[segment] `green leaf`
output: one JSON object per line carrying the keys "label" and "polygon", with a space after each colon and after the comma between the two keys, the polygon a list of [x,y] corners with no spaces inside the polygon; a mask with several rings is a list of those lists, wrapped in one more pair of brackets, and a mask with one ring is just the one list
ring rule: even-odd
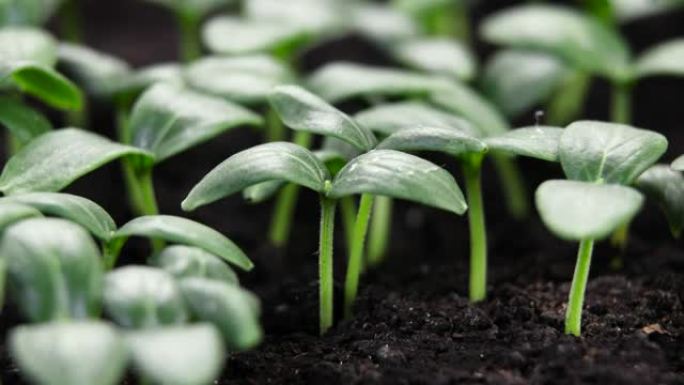
{"label": "green leaf", "polygon": [[128,357],[126,346],[122,338],[112,326],[106,323],[97,321],[83,322],[61,322],[27,326],[20,326],[12,330],[9,339],[11,352],[19,367],[25,373],[36,383],[42,385],[115,385],[122,379]]}
{"label": "green leaf", "polygon": [[33,63],[47,67],[53,67],[57,61],[57,50],[56,43],[53,37],[46,32],[39,29],[26,27],[9,27],[0,29],[0,74],[5,73],[7,67],[11,67],[19,63]]}
{"label": "green leaf", "polygon": [[116,224],[109,214],[100,206],[91,200],[79,196],[62,193],[27,193],[0,198],[0,203],[6,202],[20,204],[30,206],[38,210],[44,214],[63,218],[79,224],[99,239],[104,241],[108,241],[116,229]]}
{"label": "green leaf", "polygon": [[439,109],[432,107],[425,103],[417,101],[408,101],[404,102],[381,104],[360,112],[354,116],[354,120],[363,127],[386,136],[407,128],[415,128],[421,126],[448,128],[461,131],[465,134],[473,136],[479,136],[479,131],[469,122],[457,116]]}
{"label": "green leaf", "polygon": [[168,8],[180,14],[188,15],[187,14],[193,15],[196,17],[200,17],[205,15],[226,5],[234,3],[236,0],[145,0],[149,2],[155,3]]}
{"label": "green leaf", "polygon": [[169,83],[177,85],[183,85],[183,68],[178,63],[161,63],[144,67],[130,73],[116,84],[113,84],[111,92],[118,96],[123,95],[132,98],[146,89],[157,83]]}
{"label": "green leaf", "polygon": [[64,188],[82,176],[118,158],[134,156],[151,162],[151,154],[130,146],[118,144],[96,134],[73,128],[67,128],[43,134],[28,144],[7,162],[0,177],[0,191],[6,194],[14,194],[39,191],[46,192],[55,192]]}
{"label": "green leaf", "polygon": [[568,179],[591,182],[600,182],[620,184],[630,184],[644,171],[658,160],[668,147],[667,139],[662,135],[652,131],[637,129],[626,125],[593,121],[580,121],[572,124],[565,129],[560,141],[559,153],[562,167]]}
{"label": "green leaf", "polygon": [[200,324],[191,326],[171,327],[126,333],[126,340],[130,349],[133,363],[142,376],[155,383],[169,385],[204,385],[212,383],[219,377],[224,360],[224,346],[220,334],[214,326],[209,324]]}
{"label": "green leaf", "polygon": [[491,150],[516,155],[526,156],[543,160],[555,162],[559,161],[559,145],[561,136],[564,130],[562,128],[546,126],[537,126],[533,127],[525,127],[512,130],[500,135],[489,137],[484,140]]}
{"label": "green leaf", "polygon": [[182,245],[175,245],[166,248],[153,258],[153,263],[157,266],[173,275],[176,279],[195,277],[212,279],[233,284],[239,284],[239,280],[237,274],[223,261],[219,257],[200,248]]}
{"label": "green leaf", "polygon": [[542,219],[548,228],[558,236],[568,240],[603,239],[610,235],[613,231],[631,220],[640,209],[643,202],[643,196],[635,189],[619,185],[607,185],[584,182],[561,180],[546,181],[538,187],[536,194],[536,203]]}
{"label": "green leaf", "polygon": [[248,187],[243,191],[243,199],[250,203],[255,203],[253,204],[261,203],[267,200],[276,195],[285,184],[285,182],[281,180],[273,180],[259,183]]}
{"label": "green leaf", "polygon": [[357,31],[362,35],[381,44],[391,47],[396,44],[401,44],[401,42],[414,37],[419,33],[418,28],[411,18],[399,11],[383,5],[369,4],[358,4],[353,10],[351,18],[352,18],[353,29]]}
{"label": "green leaf", "polygon": [[109,272],[105,277],[104,300],[105,309],[109,316],[118,324],[126,328],[140,329],[149,328],[154,328],[164,325],[184,324],[188,319],[188,313],[179,286],[172,275],[163,270],[145,266],[126,266]]}
{"label": "green leaf", "polygon": [[602,75],[620,82],[630,78],[630,52],[626,43],[613,29],[594,19],[570,8],[556,5],[543,5],[535,4],[517,6],[502,10],[488,17],[482,25],[480,32],[484,39],[491,43],[520,48],[541,50],[558,55],[573,65]]}
{"label": "green leaf", "polygon": [[324,66],[313,73],[307,81],[312,90],[326,100],[335,103],[354,98],[364,97],[369,98],[382,96],[391,97],[409,97],[424,96],[435,90],[442,87],[444,80],[438,77],[409,71],[344,62],[335,62]]}
{"label": "green leaf", "polygon": [[103,268],[99,251],[89,234],[78,225],[61,219],[51,218],[34,218],[21,221],[5,229],[4,234],[0,241],[0,256],[7,261],[9,282],[16,296],[16,302],[27,318],[34,322],[41,322],[71,318],[80,319],[97,316],[101,297]]}
{"label": "green leaf", "polygon": [[202,32],[204,42],[211,52],[226,55],[239,55],[259,53],[271,53],[290,52],[307,40],[308,35],[305,29],[295,24],[290,23],[243,19],[229,16],[218,16],[206,23]]}
{"label": "green leaf", "polygon": [[244,5],[244,14],[248,19],[273,22],[276,23],[288,23],[300,26],[310,33],[318,35],[327,35],[339,29],[347,22],[346,18],[347,14],[346,9],[349,4],[335,0],[290,0],[286,1],[278,0],[247,0]]}
{"label": "green leaf", "polygon": [[671,169],[668,165],[655,165],[647,170],[639,176],[636,182],[637,187],[646,194],[648,198],[654,200],[661,208],[665,214],[669,223],[672,234],[676,237],[680,237],[684,226],[684,177],[681,173]]}
{"label": "green leaf", "polygon": [[656,1],[648,0],[609,0],[618,18],[622,22],[630,22],[630,21],[662,13],[679,8],[684,7],[684,1],[680,0],[660,0]]}
{"label": "green leaf", "polygon": [[[44,66],[32,63],[19,63],[11,66],[10,75],[13,82],[19,90],[27,94],[34,96],[47,104],[55,108],[67,110],[78,110],[82,108],[83,100],[81,92],[75,84],[59,73],[52,69]],[[2,77],[2,70],[0,70],[0,77]]]}
{"label": "green leaf", "polygon": [[255,347],[261,341],[263,333],[258,320],[260,311],[258,299],[252,294],[238,286],[217,281],[199,278],[186,278],[181,281],[181,287],[186,300],[193,314],[197,319],[214,324],[221,332],[228,348],[232,350],[245,350]]}
{"label": "green leaf", "polygon": [[95,50],[85,46],[68,43],[61,43],[58,48],[58,57],[60,65],[69,76],[91,94],[101,97],[106,97],[110,96],[124,78],[130,75],[131,70],[128,64],[119,58]]}
{"label": "green leaf", "polygon": [[349,162],[337,175],[333,182],[331,191],[328,195],[332,198],[339,198],[350,195],[367,193],[408,200],[460,214],[466,212],[467,206],[461,191],[453,177],[446,171],[433,163],[412,155],[392,150],[375,150],[358,157]]}
{"label": "green leaf", "polygon": [[416,39],[406,40],[395,45],[393,49],[393,54],[398,61],[410,67],[423,71],[440,75],[444,75],[465,81],[472,79],[475,75],[476,71],[476,60],[472,52],[462,43],[453,39],[441,38],[420,38]]}
{"label": "green leaf", "polygon": [[373,148],[377,142],[372,132],[357,124],[347,115],[334,107],[319,97],[300,87],[290,85],[276,87],[270,96],[271,105],[285,124],[292,129],[306,131],[327,136],[332,136],[349,143],[362,151],[368,151]]}
{"label": "green leaf", "polygon": [[256,146],[233,155],[210,171],[191,191],[182,203],[183,210],[190,211],[243,190],[258,183],[275,180],[282,180],[304,186],[318,192],[323,192],[325,188],[325,182],[331,178],[324,164],[317,159],[313,153],[302,147],[291,143],[279,142],[274,142]]}
{"label": "green leaf", "polygon": [[47,21],[50,16],[53,15],[62,1],[60,0],[4,0],[0,2],[0,26],[17,25],[40,25]]}
{"label": "green leaf", "polygon": [[389,136],[378,145],[378,149],[385,149],[403,151],[437,151],[446,153],[454,156],[458,156],[476,153],[485,153],[487,150],[487,145],[479,139],[468,135],[458,130],[446,128],[431,127],[421,126],[422,127],[410,128],[399,131]]}
{"label": "green leaf", "polygon": [[282,84],[291,83],[295,77],[286,66],[272,57],[263,55],[254,56],[232,57],[208,57],[192,63],[185,72],[185,79],[191,87],[203,92],[237,102],[254,104],[265,102],[273,87]]}
{"label": "green leaf", "polygon": [[636,66],[637,75],[641,77],[663,75],[680,76],[684,76],[684,38],[680,38],[662,43],[650,49],[641,55],[638,60]]}
{"label": "green leaf", "polygon": [[198,247],[218,256],[244,270],[248,271],[253,268],[253,264],[240,248],[229,239],[217,231],[203,224],[181,217],[165,215],[154,215],[135,218],[120,228],[113,237],[118,242],[122,243],[132,236],[139,236],[159,239],[178,244]]}
{"label": "green leaf", "polygon": [[671,163],[671,168],[672,168],[677,171],[684,171],[684,155],[681,155]]}
{"label": "green leaf", "polygon": [[158,163],[170,157],[211,139],[232,128],[243,125],[257,125],[261,123],[261,118],[243,107],[221,99],[201,94],[180,86],[166,83],[162,83],[155,86],[146,91],[137,101],[132,111],[129,124],[132,135],[132,145],[155,154],[155,162]]}
{"label": "green leaf", "polygon": [[37,217],[41,217],[42,215],[39,211],[32,207],[27,205],[0,200],[0,235],[4,229],[14,223],[28,218]]}
{"label": "green leaf", "polygon": [[483,93],[491,100],[509,117],[515,117],[548,99],[559,85],[567,73],[567,68],[559,59],[548,54],[538,52],[508,49],[497,52],[488,62],[485,68],[482,80]]}
{"label": "green leaf", "polygon": [[24,145],[36,137],[52,130],[52,126],[50,122],[46,117],[36,110],[26,105],[19,100],[11,97],[4,97],[0,96],[0,125],[5,126],[14,137],[18,140],[21,145]]}

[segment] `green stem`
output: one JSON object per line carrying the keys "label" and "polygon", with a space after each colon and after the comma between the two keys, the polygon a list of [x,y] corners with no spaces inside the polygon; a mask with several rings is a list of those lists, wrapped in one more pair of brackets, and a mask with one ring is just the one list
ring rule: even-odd
{"label": "green stem", "polygon": [[528,197],[523,178],[517,165],[514,158],[508,157],[504,155],[494,154],[492,156],[500,178],[501,179],[508,209],[513,218],[518,220],[523,219],[528,215],[529,210]]}
{"label": "green stem", "polygon": [[345,285],[345,293],[344,312],[345,318],[349,318],[352,314],[353,308],[357,295],[359,278],[362,267],[365,241],[373,203],[373,196],[369,194],[363,194],[361,197],[359,207],[354,226],[352,247],[349,252],[349,257]]}
{"label": "green stem", "polygon": [[560,126],[564,126],[568,124],[578,116],[582,110],[591,79],[590,75],[582,71],[572,71],[565,76],[561,83],[557,88],[547,106],[547,122],[551,125]]}
{"label": "green stem", "polygon": [[350,252],[353,243],[354,237],[354,229],[356,217],[356,205],[352,196],[348,196],[340,199],[340,208],[345,232],[347,251]]}
{"label": "green stem", "polygon": [[269,108],[266,115],[267,127],[266,137],[268,142],[281,141],[285,140],[285,128],[278,114],[273,108]]}
{"label": "green stem", "polygon": [[320,334],[323,335],[333,324],[334,279],[333,270],[333,247],[334,225],[336,201],[321,196],[321,213],[320,232],[319,255],[319,288]]}
{"label": "green stem", "polygon": [[180,56],[183,62],[188,63],[200,57],[202,52],[200,40],[200,33],[199,31],[201,19],[200,17],[191,13],[180,13],[177,15],[180,32]]}
{"label": "green stem", "polygon": [[391,227],[393,202],[392,198],[381,196],[376,196],[371,221],[371,226],[369,238],[368,254],[367,258],[369,267],[374,267],[379,265],[383,261],[387,251],[389,240]]}
{"label": "green stem", "polygon": [[471,302],[478,302],[486,299],[487,289],[487,240],[481,184],[481,171],[482,155],[477,155],[464,160],[463,168],[468,204],[469,227],[470,233],[470,264],[469,295]]}
{"label": "green stem", "polygon": [[584,240],[580,242],[576,265],[572,283],[569,295],[569,301],[566,314],[565,325],[565,333],[580,336],[581,332],[581,327],[582,311],[590,267],[594,241],[592,240]]}
{"label": "green stem", "polygon": [[59,24],[59,28],[63,38],[63,40],[69,41],[73,43],[79,43],[83,42],[83,20],[80,9],[80,0],[67,0],[60,10]]}
{"label": "green stem", "polygon": [[616,123],[629,124],[631,123],[631,86],[628,84],[613,84],[613,90],[611,112],[611,120]]}

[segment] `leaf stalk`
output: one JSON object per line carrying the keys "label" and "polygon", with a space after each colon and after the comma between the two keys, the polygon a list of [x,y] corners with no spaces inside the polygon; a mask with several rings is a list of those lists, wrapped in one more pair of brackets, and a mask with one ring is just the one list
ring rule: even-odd
{"label": "leaf stalk", "polygon": [[324,335],[333,323],[334,284],[333,265],[333,249],[334,227],[336,201],[321,195],[320,199],[321,209],[320,235],[319,248],[319,309],[320,335]]}
{"label": "leaf stalk", "polygon": [[359,205],[358,211],[353,229],[353,239],[349,253],[348,263],[345,284],[344,312],[345,318],[349,318],[352,314],[358,291],[358,287],[359,279],[362,268],[365,242],[374,198],[371,194],[362,194]]}
{"label": "leaf stalk", "polygon": [[575,270],[569,296],[569,301],[566,314],[565,323],[565,333],[580,337],[581,329],[582,311],[592,256],[594,240],[588,239],[580,242]]}
{"label": "leaf stalk", "polygon": [[469,289],[469,297],[472,302],[478,302],[482,301],[486,298],[487,290],[487,240],[481,182],[481,166],[483,158],[483,154],[474,154],[464,159],[462,167],[465,179],[465,184],[468,203],[468,209],[470,240],[470,266]]}

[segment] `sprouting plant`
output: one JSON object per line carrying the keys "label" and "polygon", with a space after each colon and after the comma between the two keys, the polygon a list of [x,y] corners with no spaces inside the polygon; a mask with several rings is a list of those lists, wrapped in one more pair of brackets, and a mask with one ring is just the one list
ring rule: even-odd
{"label": "sprouting plant", "polygon": [[[320,331],[324,334],[333,323],[333,237],[336,201],[345,196],[360,194],[384,195],[415,201],[461,214],[466,208],[463,198],[453,178],[443,170],[429,162],[407,154],[388,150],[371,151],[352,160],[333,179],[324,164],[310,151],[293,143],[275,142],[257,146],[233,155],[205,176],[192,190],[182,204],[183,210],[192,210],[266,181],[283,180],[303,186],[319,193],[321,209],[321,220],[319,242],[319,265]],[[338,127],[338,135],[346,137],[348,141],[354,142],[369,148],[373,143],[365,131],[360,130],[349,121],[339,120],[343,116],[327,105],[318,116],[332,118],[333,122],[313,119],[310,129],[327,130],[326,124]],[[321,103],[320,99],[314,98],[307,101]],[[293,104],[291,108],[299,107]]]}
{"label": "sprouting plant", "polygon": [[564,329],[567,334],[580,335],[582,310],[594,242],[606,237],[617,228],[631,220],[642,205],[643,195],[629,185],[664,153],[667,147],[667,140],[660,134],[619,124],[588,121],[581,121],[569,125],[562,134],[558,150],[561,164],[565,174],[569,180],[555,180],[544,182],[536,191],[536,203],[543,221],[551,231],[561,238],[580,242],[577,263],[570,291]]}

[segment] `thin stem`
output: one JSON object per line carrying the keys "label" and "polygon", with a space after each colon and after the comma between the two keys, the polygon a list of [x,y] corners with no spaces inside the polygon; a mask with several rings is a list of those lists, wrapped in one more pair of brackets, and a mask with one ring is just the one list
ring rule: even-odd
{"label": "thin stem", "polygon": [[368,248],[368,254],[367,258],[369,267],[374,267],[379,265],[385,258],[387,251],[391,228],[393,199],[383,196],[376,196],[370,227],[369,243]]}
{"label": "thin stem", "polygon": [[529,211],[528,196],[522,176],[514,158],[509,157],[493,153],[492,158],[494,162],[501,180],[508,209],[510,214],[516,219],[523,219],[527,216]]}
{"label": "thin stem", "polygon": [[350,250],[345,285],[345,293],[344,314],[346,318],[351,317],[358,290],[358,283],[363,261],[363,255],[367,231],[373,204],[373,196],[369,194],[363,194],[361,197],[358,211],[354,227],[352,245]]}
{"label": "thin stem", "polygon": [[335,211],[336,201],[321,196],[321,213],[320,232],[319,255],[319,294],[320,326],[320,334],[323,335],[333,325],[333,314],[334,288],[333,283],[334,279],[333,270],[333,247],[334,225]]}
{"label": "thin stem", "polygon": [[629,124],[631,123],[631,86],[628,84],[617,83],[613,85],[613,90],[611,112],[611,120],[616,123]]}
{"label": "thin stem", "polygon": [[548,124],[558,126],[564,126],[571,122],[575,117],[579,115],[583,107],[585,98],[590,84],[591,76],[585,72],[581,71],[572,71],[565,76],[561,83],[557,88],[547,106],[547,119]]}
{"label": "thin stem", "polygon": [[581,332],[581,327],[582,311],[586,288],[588,280],[592,254],[594,241],[592,240],[584,240],[580,242],[576,265],[572,283],[569,295],[569,301],[566,314],[565,325],[565,333],[580,336]]}
{"label": "thin stem", "polygon": [[69,41],[75,43],[81,43],[83,40],[83,20],[80,9],[80,0],[67,0],[60,11],[59,23],[59,27],[63,40]]}
{"label": "thin stem", "polygon": [[478,155],[464,160],[463,169],[469,209],[468,209],[470,237],[470,264],[469,295],[471,302],[478,302],[486,299],[487,289],[487,238],[481,184],[481,170],[482,156]]}
{"label": "thin stem", "polygon": [[285,128],[277,113],[273,108],[269,108],[266,115],[267,127],[266,137],[268,142],[281,141],[285,139]]}
{"label": "thin stem", "polygon": [[356,205],[352,196],[347,196],[340,199],[340,207],[345,234],[346,240],[347,251],[350,252],[353,243],[354,237],[354,229],[356,218]]}
{"label": "thin stem", "polygon": [[180,30],[180,56],[183,62],[187,63],[193,61],[201,56],[201,48],[199,28],[201,19],[199,16],[191,13],[178,13],[177,17]]}

